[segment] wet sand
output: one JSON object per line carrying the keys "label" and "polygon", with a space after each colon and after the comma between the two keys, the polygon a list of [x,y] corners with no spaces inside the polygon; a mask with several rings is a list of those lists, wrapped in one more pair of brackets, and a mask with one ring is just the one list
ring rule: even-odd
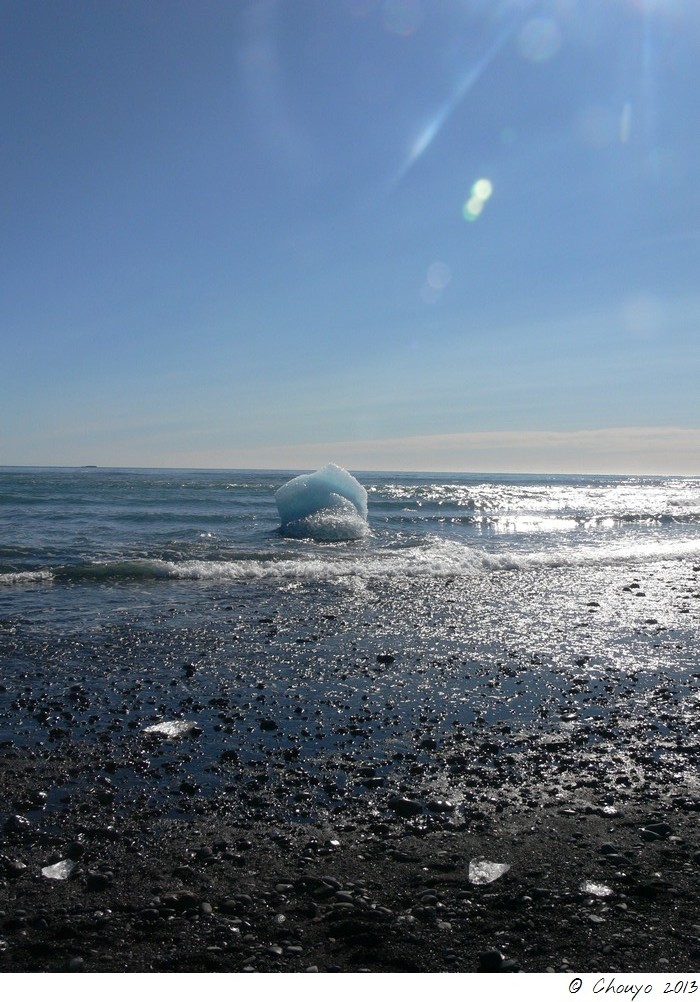
{"label": "wet sand", "polygon": [[[174,604],[146,624],[136,616],[62,637],[37,635],[27,623],[3,621],[0,637],[7,674],[2,683],[0,969],[6,971],[191,972],[694,971],[700,959],[700,865],[696,635],[700,568],[678,564],[591,574],[568,590],[553,572],[550,593],[529,594],[528,578],[503,575],[477,591],[449,579],[427,593],[418,583],[390,592],[379,587],[359,595],[303,590],[281,610],[253,594],[232,598],[208,591],[206,615]],[[510,868],[491,883],[474,883],[470,861],[506,863]],[[145,727],[170,718],[195,725],[180,738],[145,732]],[[68,879],[53,879],[41,870],[65,860]]]}

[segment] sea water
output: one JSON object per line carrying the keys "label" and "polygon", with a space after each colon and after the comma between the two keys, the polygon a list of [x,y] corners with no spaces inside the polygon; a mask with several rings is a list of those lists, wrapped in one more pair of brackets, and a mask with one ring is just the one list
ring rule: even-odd
{"label": "sea water", "polygon": [[[460,727],[476,741],[492,728],[512,739],[534,728],[585,744],[619,731],[619,757],[654,726],[654,741],[665,739],[662,781],[680,783],[690,766],[681,754],[698,714],[697,634],[700,621],[700,479],[352,472],[368,492],[368,537],[331,543],[282,535],[274,492],[300,471],[1,468],[0,476],[0,739],[17,747],[101,740],[105,749],[128,748],[135,740],[188,741],[190,768],[204,790],[214,790],[228,753],[250,762],[265,748],[266,762],[313,771],[319,755],[364,759],[395,780],[398,763],[431,762],[430,746],[458,740]],[[169,721],[198,738],[167,737]],[[644,781],[631,763],[630,783]],[[140,780],[125,772],[129,791]]]}
{"label": "sea water", "polygon": [[274,494],[297,471],[0,468],[0,585],[5,606],[19,602],[25,591],[55,597],[61,586],[81,584],[91,591],[98,610],[108,582],[136,588],[161,581],[195,582],[200,581],[255,582],[274,591],[281,584],[298,581],[366,580],[374,576],[426,578],[458,574],[486,574],[501,570],[700,557],[700,478],[616,477],[390,473],[355,473],[368,491],[370,536],[364,540],[336,543],[286,539],[280,532]]}

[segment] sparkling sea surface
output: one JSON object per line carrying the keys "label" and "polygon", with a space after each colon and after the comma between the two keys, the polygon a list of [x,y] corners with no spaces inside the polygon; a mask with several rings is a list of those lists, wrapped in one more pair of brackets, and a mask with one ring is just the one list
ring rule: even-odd
{"label": "sparkling sea surface", "polygon": [[286,539],[280,533],[274,493],[294,472],[177,470],[0,468],[0,586],[10,586],[15,602],[21,590],[76,585],[89,586],[98,609],[107,584],[121,583],[136,588],[159,581],[197,582],[264,583],[271,589],[305,580],[321,583],[362,582],[379,575],[393,579],[489,573],[500,570],[632,563],[642,558],[654,560],[700,557],[700,478],[664,478],[392,473],[356,473],[369,493],[370,538],[345,544]]}
{"label": "sparkling sea surface", "polygon": [[[700,616],[700,479],[352,472],[368,490],[370,535],[348,543],[283,538],[273,492],[298,471],[1,468],[0,473],[0,654],[3,703],[12,710],[0,725],[0,738],[18,745],[99,738],[113,748],[166,721],[194,724],[203,734],[189,750],[192,772],[203,791],[220,789],[222,756],[276,756],[312,773],[319,755],[327,763],[350,749],[381,775],[430,756],[430,746],[457,740],[460,728],[498,729],[512,741],[533,727],[591,744],[615,730],[620,769],[625,768],[626,742],[654,730],[655,754],[677,783],[690,761],[682,752],[699,719],[697,645]],[[443,776],[444,793],[455,798],[449,774]],[[335,785],[347,783],[339,758]],[[157,795],[144,779],[143,797]],[[630,782],[640,781],[630,760]]]}

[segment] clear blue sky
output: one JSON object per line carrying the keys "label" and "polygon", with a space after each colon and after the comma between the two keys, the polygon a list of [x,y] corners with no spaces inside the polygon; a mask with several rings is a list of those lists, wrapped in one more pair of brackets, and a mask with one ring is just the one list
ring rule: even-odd
{"label": "clear blue sky", "polygon": [[700,4],[693,0],[9,0],[0,0],[1,248],[0,464],[310,467],[329,460],[357,468],[700,472]]}

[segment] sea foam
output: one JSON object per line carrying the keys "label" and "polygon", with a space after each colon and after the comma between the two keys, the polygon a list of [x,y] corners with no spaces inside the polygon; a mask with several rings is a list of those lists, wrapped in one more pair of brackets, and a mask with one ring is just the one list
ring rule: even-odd
{"label": "sea foam", "polygon": [[23,586],[35,584],[43,584],[51,582],[53,578],[52,572],[48,570],[41,570],[39,571],[28,571],[0,573],[0,586]]}
{"label": "sea foam", "polygon": [[515,547],[493,549],[433,535],[424,537],[420,542],[388,547],[374,536],[369,546],[355,549],[307,547],[301,553],[288,549],[273,556],[262,552],[224,559],[181,559],[135,558],[130,560],[100,561],[54,567],[43,571],[0,574],[0,585],[28,588],[67,582],[154,581],[246,582],[266,581],[287,586],[291,583],[365,584],[374,579],[426,579],[593,566],[633,566],[642,561],[700,560],[700,539],[689,540],[592,542],[585,546],[563,545],[527,549]]}

